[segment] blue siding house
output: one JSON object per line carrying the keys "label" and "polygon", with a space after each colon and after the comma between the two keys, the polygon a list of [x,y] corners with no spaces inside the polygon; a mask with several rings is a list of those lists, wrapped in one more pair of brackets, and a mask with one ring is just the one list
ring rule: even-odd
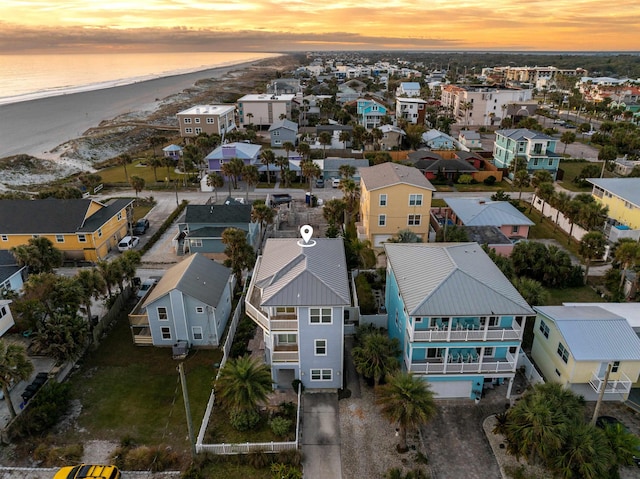
{"label": "blue siding house", "polygon": [[186,343],[187,347],[216,347],[220,344],[231,310],[235,279],[230,269],[199,254],[195,254],[170,268],[143,300],[139,310],[129,315],[132,332],[135,344],[171,347],[180,342]]}
{"label": "blue siding house", "polygon": [[25,280],[27,276],[27,270],[26,266],[20,266],[11,252],[7,250],[0,250],[0,297],[2,297],[4,291],[12,291],[17,293],[21,291]]}
{"label": "blue siding house", "polygon": [[514,287],[477,243],[446,243],[402,244],[384,243],[387,260],[386,300],[389,336],[399,339],[402,350],[401,367],[427,380],[438,397],[481,399],[483,388],[507,384],[506,397],[510,396],[526,318],[535,314]]}
{"label": "blue siding house", "polygon": [[[556,153],[557,139],[544,134],[526,129],[508,129],[496,131],[496,138],[494,143],[493,160],[496,167],[503,168],[510,168],[516,158],[522,158],[526,164],[527,171],[531,174],[538,170],[548,170],[555,181],[561,156]],[[509,177],[514,177],[512,172]]]}
{"label": "blue siding house", "polygon": [[264,336],[265,360],[270,366],[275,388],[291,388],[293,379],[300,379],[307,389],[335,391],[343,386],[344,311],[351,303],[343,239],[315,238],[308,245],[295,238],[285,239],[268,239],[262,255],[257,260],[245,301],[246,312],[261,328]]}

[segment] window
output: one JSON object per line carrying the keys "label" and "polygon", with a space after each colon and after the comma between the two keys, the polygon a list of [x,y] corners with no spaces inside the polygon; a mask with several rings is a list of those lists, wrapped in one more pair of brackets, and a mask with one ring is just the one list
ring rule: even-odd
{"label": "window", "polygon": [[56,235],[56,242],[59,243],[64,243],[64,235]]}
{"label": "window", "polygon": [[202,340],[203,338],[203,334],[202,327],[192,327],[192,336],[194,340]]}
{"label": "window", "polygon": [[422,194],[410,194],[409,197],[409,206],[422,206],[423,196]]}
{"label": "window", "polygon": [[165,321],[168,320],[168,316],[167,309],[166,307],[158,307],[157,310],[158,315],[158,319],[161,320]]}
{"label": "window", "polygon": [[550,337],[549,336],[549,328],[543,320],[540,321],[539,329],[545,337],[546,338]]}
{"label": "window", "polygon": [[275,130],[273,131],[272,131],[271,135],[274,137],[280,136],[280,132],[279,130]]}
{"label": "window", "polygon": [[387,206],[387,194],[380,194],[379,197],[379,206]]}
{"label": "window", "polygon": [[191,134],[192,132],[193,134],[193,129],[191,128],[185,128],[185,133]]}
{"label": "window", "polygon": [[79,234],[78,237],[78,241],[81,242],[86,242],[86,235],[82,234]]}
{"label": "window", "polygon": [[519,232],[519,225],[513,225],[512,228],[512,233],[516,234],[517,233]]}
{"label": "window", "polygon": [[198,134],[202,133],[202,128],[200,127],[196,127],[195,129],[195,133]]}
{"label": "window", "polygon": [[540,143],[535,143],[534,145],[534,149],[533,149],[535,154],[541,154],[542,152],[542,146],[544,146]]}
{"label": "window", "polygon": [[332,369],[311,369],[310,373],[311,375],[311,380],[314,381],[331,381],[332,379]]}
{"label": "window", "polygon": [[276,337],[276,343],[279,345],[296,345],[297,343],[297,335],[292,333],[287,333],[289,334],[277,334]]}
{"label": "window", "polygon": [[493,357],[494,353],[494,348],[492,347],[485,347],[484,352],[484,357]]}
{"label": "window", "polygon": [[421,324],[423,322],[423,318],[421,317],[416,317],[415,319],[415,323],[417,324]]}
{"label": "window", "polygon": [[161,329],[161,333],[162,339],[167,340],[171,340],[171,331],[169,327],[162,327]]}
{"label": "window", "polygon": [[537,158],[535,158],[533,164],[533,166],[537,166],[539,162],[539,159]]}
{"label": "window", "polygon": [[191,124],[192,121],[191,118],[184,118],[183,121],[184,119],[184,124]]}
{"label": "window", "polygon": [[2,240],[3,241],[8,241],[8,235],[3,235],[1,236]]}
{"label": "window", "polygon": [[194,121],[195,124],[200,124],[200,118],[195,118]]}
{"label": "window", "polygon": [[419,226],[421,223],[421,215],[408,215],[408,225],[411,226]]}
{"label": "window", "polygon": [[386,227],[386,215],[382,214],[378,216],[378,226],[384,227],[385,225]]}
{"label": "window", "polygon": [[327,354],[327,340],[325,339],[317,339],[314,341],[315,347],[315,355],[318,356],[326,356]]}
{"label": "window", "polygon": [[98,229],[97,233],[99,238],[102,237],[102,229]]}
{"label": "window", "polygon": [[199,306],[195,308],[195,312],[198,314],[203,314],[204,312],[204,307]]}
{"label": "window", "polygon": [[611,373],[617,373],[619,369],[620,363],[620,361],[614,361],[612,365]]}
{"label": "window", "polygon": [[276,314],[295,314],[295,307],[276,307]]}
{"label": "window", "polygon": [[214,118],[207,118],[206,121],[207,124],[214,124],[215,122]]}
{"label": "window", "polygon": [[203,243],[201,239],[191,239],[190,242],[190,246],[193,247],[202,247],[203,245]]}
{"label": "window", "polygon": [[122,212],[118,212],[117,216],[117,220],[120,221],[122,218]]}
{"label": "window", "polygon": [[567,349],[566,349],[562,343],[559,343],[557,351],[558,354],[565,363],[568,363],[569,354]]}
{"label": "window", "polygon": [[2,308],[0,308],[0,318],[4,317],[7,314],[7,310],[5,306],[2,306]]}
{"label": "window", "polygon": [[548,166],[552,166],[553,164],[553,160],[551,157],[548,161]]}
{"label": "window", "polygon": [[320,324],[318,323],[326,324],[330,324],[332,321],[332,312],[331,308],[310,308],[310,323],[315,324]]}

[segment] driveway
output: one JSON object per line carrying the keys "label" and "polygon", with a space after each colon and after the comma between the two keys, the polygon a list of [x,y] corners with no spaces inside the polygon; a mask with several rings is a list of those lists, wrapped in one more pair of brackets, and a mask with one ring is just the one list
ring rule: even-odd
{"label": "driveway", "polygon": [[341,479],[340,434],[338,412],[338,398],[337,393],[308,393],[303,395],[303,419],[302,446],[304,475],[305,479],[323,479],[328,478]]}

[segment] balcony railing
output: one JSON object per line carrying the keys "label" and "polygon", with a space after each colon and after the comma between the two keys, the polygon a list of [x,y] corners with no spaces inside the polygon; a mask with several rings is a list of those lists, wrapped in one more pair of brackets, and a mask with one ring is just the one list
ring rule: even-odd
{"label": "balcony railing", "polygon": [[522,338],[522,327],[514,320],[511,327],[490,327],[486,329],[458,329],[454,328],[450,329],[440,329],[416,330],[412,327],[408,326],[410,334],[410,341],[424,341],[428,342],[445,341],[495,341],[518,340]]}
{"label": "balcony railing", "polygon": [[270,321],[271,331],[277,330],[282,331],[282,330],[297,331],[298,329],[298,323],[297,319],[289,320],[277,320],[273,319]]}
{"label": "balcony railing", "polygon": [[[632,384],[632,381],[624,373],[620,373],[620,379],[608,379],[604,392],[605,394],[610,393],[621,393],[625,394],[630,392]],[[593,372],[589,383],[597,394],[601,391],[604,384],[604,377],[600,378],[596,372]]]}
{"label": "balcony railing", "polygon": [[149,319],[147,314],[129,314],[129,318],[130,326],[148,326],[149,324]]}
{"label": "balcony railing", "polygon": [[272,362],[291,362],[295,363],[299,362],[299,355],[298,351],[283,351],[273,350],[271,356]]}
{"label": "balcony railing", "polygon": [[434,359],[433,361],[417,362],[412,362],[405,356],[405,362],[410,371],[417,374],[448,374],[471,373],[486,373],[515,372],[517,362],[515,356],[508,352],[505,359],[485,358],[481,360],[473,362],[444,362],[443,359]]}

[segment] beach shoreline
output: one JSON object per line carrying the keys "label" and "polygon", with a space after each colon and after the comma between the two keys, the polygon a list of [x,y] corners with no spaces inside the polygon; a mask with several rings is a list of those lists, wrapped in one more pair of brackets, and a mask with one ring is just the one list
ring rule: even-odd
{"label": "beach shoreline", "polygon": [[[45,98],[0,106],[0,191],[43,184],[83,171],[93,172],[95,165],[123,153],[144,149],[150,135],[157,134],[168,136],[177,131],[175,113],[187,106],[200,103],[228,103],[242,94],[254,92],[254,84],[277,70],[287,70],[295,63],[288,54],[275,57],[179,75],[174,75],[116,87]],[[44,172],[31,172],[6,164],[8,158],[17,155],[28,155],[39,159],[39,165]],[[132,129],[143,130],[136,135],[125,137]]]}

